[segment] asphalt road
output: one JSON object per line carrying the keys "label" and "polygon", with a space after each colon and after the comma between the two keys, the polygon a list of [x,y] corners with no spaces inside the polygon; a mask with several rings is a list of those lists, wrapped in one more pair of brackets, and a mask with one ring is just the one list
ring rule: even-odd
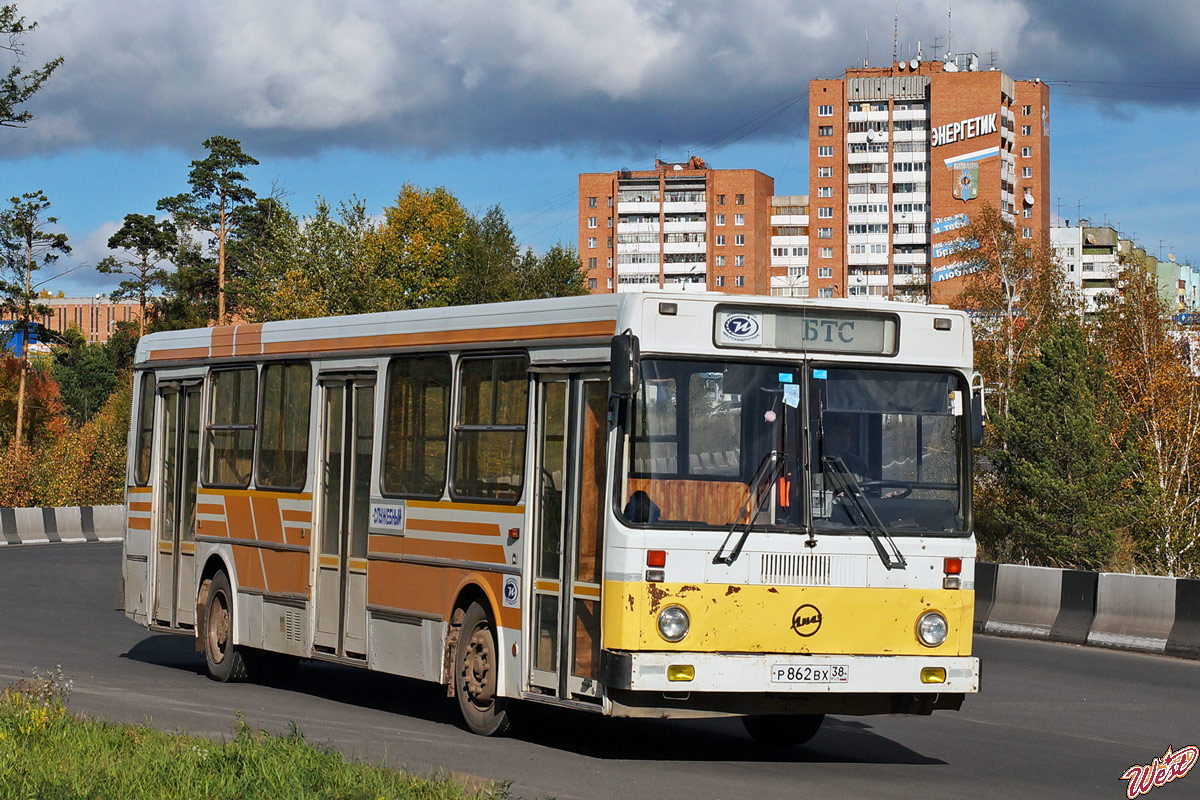
{"label": "asphalt road", "polygon": [[[483,739],[461,729],[454,706],[434,686],[327,664],[303,663],[293,684],[285,689],[246,684],[221,685],[208,680],[190,639],[148,632],[112,610],[121,546],[84,544],[0,547],[0,687],[26,674],[59,666],[75,682],[70,707],[76,712],[117,721],[146,722],[164,730],[184,730],[216,738],[232,736],[238,710],[255,727],[283,733],[294,719],[310,741],[330,742],[346,754],[428,774],[439,771],[511,782],[513,794],[526,798],[656,798],[926,797],[931,798],[1124,797],[1126,784],[1119,776],[1131,765],[1148,763],[1168,748],[1200,744],[1200,662],[1020,640],[977,637],[976,652],[983,660],[983,691],[957,712],[940,712],[931,717],[832,717],[808,747],[768,752],[752,743],[737,720],[681,722],[611,720],[577,713],[541,712],[519,738]],[[1199,769],[1151,793],[1157,799],[1200,797]]]}

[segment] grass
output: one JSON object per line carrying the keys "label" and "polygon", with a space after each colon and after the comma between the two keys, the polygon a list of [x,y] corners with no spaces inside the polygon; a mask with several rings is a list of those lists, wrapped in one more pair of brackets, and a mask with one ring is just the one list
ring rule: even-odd
{"label": "grass", "polygon": [[284,736],[253,730],[239,713],[233,737],[221,743],[188,735],[163,733],[144,726],[122,725],[79,718],[66,711],[71,685],[58,669],[46,675],[37,673],[0,691],[0,797],[16,800],[138,800],[167,797],[171,800],[278,798],[305,800],[377,800],[388,798],[444,800],[507,798],[507,788],[492,784],[471,790],[448,777],[427,779],[370,764],[348,761],[331,747],[309,745],[294,724]]}

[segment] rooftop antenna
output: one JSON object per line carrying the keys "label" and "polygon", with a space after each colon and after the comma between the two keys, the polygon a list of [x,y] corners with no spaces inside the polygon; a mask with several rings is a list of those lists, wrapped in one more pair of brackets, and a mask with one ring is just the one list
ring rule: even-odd
{"label": "rooftop antenna", "polygon": [[988,53],[989,57],[989,70],[996,70],[996,65],[998,58],[998,51],[994,50],[990,50]]}
{"label": "rooftop antenna", "polygon": [[898,14],[899,0],[896,0],[894,7],[894,29],[892,62],[895,63],[899,59],[898,44]]}
{"label": "rooftop antenna", "polygon": [[951,44],[952,40],[951,38],[952,28],[952,7],[948,5],[948,28],[946,48],[946,58],[948,61],[952,59],[953,53]]}
{"label": "rooftop antenna", "polygon": [[865,30],[866,44],[866,55],[864,61],[864,67],[869,67],[869,31]]}

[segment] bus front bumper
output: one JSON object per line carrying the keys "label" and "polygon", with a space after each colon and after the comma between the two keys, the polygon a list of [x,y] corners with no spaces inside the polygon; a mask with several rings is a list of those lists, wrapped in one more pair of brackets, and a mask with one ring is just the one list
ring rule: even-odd
{"label": "bus front bumper", "polygon": [[974,657],[687,653],[681,652],[631,652],[603,650],[601,657],[601,682],[610,689],[660,693],[763,693],[791,695],[798,694],[892,694],[921,695],[978,693],[980,686],[980,661]]}

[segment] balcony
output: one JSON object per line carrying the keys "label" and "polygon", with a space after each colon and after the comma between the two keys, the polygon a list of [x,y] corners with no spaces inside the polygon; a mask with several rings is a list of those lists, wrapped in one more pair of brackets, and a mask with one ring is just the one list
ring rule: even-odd
{"label": "balcony", "polygon": [[707,223],[703,220],[698,221],[672,222],[671,221],[665,222],[662,229],[664,233],[673,233],[688,232],[692,233],[705,232],[707,229]]}
{"label": "balcony", "polygon": [[660,210],[660,203],[657,201],[619,201],[616,206],[618,214],[652,214],[657,215]]}
{"label": "balcony", "polygon": [[617,247],[618,254],[626,254],[630,253],[643,254],[653,254],[657,255],[659,252],[659,243],[622,243],[618,242]]}
{"label": "balcony", "polygon": [[706,253],[706,242],[666,242],[663,245],[663,253],[691,253],[702,254]]}
{"label": "balcony", "polygon": [[805,226],[809,225],[809,215],[772,215],[769,223],[773,226]]}
{"label": "balcony", "polygon": [[665,213],[705,213],[706,209],[706,203],[702,201],[698,202],[690,201],[673,201],[664,203],[663,208]]}

